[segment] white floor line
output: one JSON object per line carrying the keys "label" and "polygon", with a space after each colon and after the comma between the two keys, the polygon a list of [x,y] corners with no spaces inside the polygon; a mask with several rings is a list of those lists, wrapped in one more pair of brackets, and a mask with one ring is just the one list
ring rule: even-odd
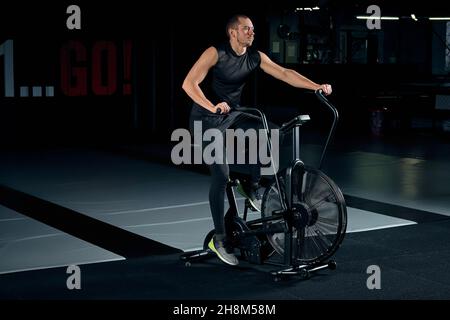
{"label": "white floor line", "polygon": [[1,222],[14,221],[22,220],[26,220],[29,218],[25,218],[26,217],[22,218],[10,218],[0,219],[0,224]]}
{"label": "white floor line", "polygon": [[416,222],[410,221],[411,222],[399,223],[400,224],[385,225],[376,227],[368,228],[355,229],[355,230],[348,231],[345,233],[352,233],[370,231],[383,229],[390,228],[399,227],[404,226],[417,224]]}
{"label": "white floor line", "polygon": [[197,222],[198,221],[212,220],[212,217],[202,217],[204,218],[199,218],[183,220],[180,220],[168,222],[153,223],[147,224],[134,225],[126,226],[121,226],[123,227],[130,228],[147,227],[152,226],[169,225],[183,223]]}
{"label": "white floor line", "polygon": [[45,238],[57,236],[64,235],[64,233],[55,233],[51,234],[48,234],[36,236],[26,237],[18,239],[9,240],[8,242],[16,242],[32,240],[40,239]]}
{"label": "white floor line", "polygon": [[[204,218],[200,218],[181,220],[167,222],[163,222],[146,224],[136,225],[123,226],[121,227],[128,228],[148,227],[150,226],[170,225],[174,224],[185,223],[195,222],[199,221],[212,220],[212,217],[202,217]],[[248,212],[249,217],[251,215],[259,215],[259,212],[253,212],[252,211]]]}
{"label": "white floor line", "polygon": [[[209,205],[209,201],[203,201],[201,202],[196,202],[177,205],[151,208],[139,209],[131,210],[119,211],[104,213],[101,214],[104,215],[115,215],[131,213],[146,212],[150,211],[163,210],[173,209],[186,207],[195,206],[205,205]],[[245,200],[245,198],[236,198],[237,201]],[[229,202],[226,199],[225,202]]]}
{"label": "white floor line", "polygon": [[106,213],[103,213],[103,215],[115,215],[131,213],[146,212],[150,211],[163,210],[179,208],[194,206],[205,205],[210,203],[208,201],[204,201],[202,202],[198,202],[183,204],[179,205],[167,206],[151,208],[140,209],[134,210],[119,211]]}
{"label": "white floor line", "polygon": [[85,262],[81,263],[77,263],[63,264],[47,266],[39,267],[28,268],[18,269],[7,271],[0,271],[0,274],[6,274],[10,273],[23,272],[37,270],[51,269],[54,268],[67,267],[70,265],[75,265],[80,266],[84,265],[108,262],[123,260],[125,260],[124,256],[119,258],[114,258],[101,260]]}

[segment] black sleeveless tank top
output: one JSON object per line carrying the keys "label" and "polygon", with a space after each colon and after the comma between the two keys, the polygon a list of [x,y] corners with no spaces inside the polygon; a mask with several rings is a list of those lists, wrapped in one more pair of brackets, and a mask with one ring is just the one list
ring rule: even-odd
{"label": "black sleeveless tank top", "polygon": [[[207,92],[207,98],[215,105],[220,102],[227,102],[232,109],[238,107],[240,103],[241,95],[242,91],[249,76],[260,64],[261,60],[259,52],[251,47],[247,48],[246,53],[240,56],[235,53],[228,41],[216,47],[218,54],[218,60],[216,64],[212,69],[212,78],[209,92]],[[212,114],[208,110],[194,103],[194,110],[202,113]]]}

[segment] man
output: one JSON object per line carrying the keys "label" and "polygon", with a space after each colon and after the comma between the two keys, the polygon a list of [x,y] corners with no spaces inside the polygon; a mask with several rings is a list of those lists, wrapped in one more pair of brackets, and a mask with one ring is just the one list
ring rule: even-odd
{"label": "man", "polygon": [[[239,106],[242,90],[249,75],[259,67],[266,73],[295,87],[313,90],[322,89],[325,94],[330,94],[332,90],[330,85],[326,84],[319,85],[291,69],[285,68],[273,62],[266,54],[251,48],[255,34],[254,27],[250,18],[244,15],[235,15],[229,20],[226,29],[229,41],[219,46],[212,46],[206,49],[190,70],[183,83],[182,88],[194,102],[190,119],[190,127],[192,131],[194,121],[202,121],[203,129],[217,128],[224,132],[227,128],[262,128],[261,124],[257,117],[251,118],[234,109]],[[213,250],[222,261],[230,265],[237,265],[238,261],[232,252],[228,252],[226,246],[226,236],[224,224],[224,195],[227,182],[229,178],[229,168],[226,162],[222,164],[216,163],[209,166],[212,177],[212,181],[209,194],[209,201],[215,229],[215,234],[208,246]],[[259,175],[259,167],[253,166],[250,183],[244,187],[243,193],[256,210],[260,209],[260,200],[257,192]],[[200,85],[211,69],[212,73],[211,93],[207,98]]]}

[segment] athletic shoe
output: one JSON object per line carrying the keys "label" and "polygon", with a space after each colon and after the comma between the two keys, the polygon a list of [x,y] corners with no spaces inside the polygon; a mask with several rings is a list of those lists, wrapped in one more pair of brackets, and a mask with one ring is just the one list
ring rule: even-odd
{"label": "athletic shoe", "polygon": [[223,241],[219,241],[215,239],[215,235],[214,238],[213,236],[208,244],[208,247],[217,255],[220,260],[229,265],[235,266],[239,264],[239,262],[235,255],[232,253],[228,253],[224,244]]}
{"label": "athletic shoe", "polygon": [[260,184],[256,183],[250,185],[239,182],[239,183],[237,187],[237,191],[244,197],[248,200],[250,204],[253,211],[261,212],[261,204],[262,202],[261,197],[258,190],[259,189],[259,185]]}

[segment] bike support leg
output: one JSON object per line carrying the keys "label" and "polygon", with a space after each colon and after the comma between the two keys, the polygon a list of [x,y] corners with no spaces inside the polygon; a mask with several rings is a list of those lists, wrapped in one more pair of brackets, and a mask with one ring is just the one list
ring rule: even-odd
{"label": "bike support leg", "polygon": [[284,276],[293,276],[297,275],[305,279],[309,279],[312,273],[320,270],[327,269],[333,270],[336,269],[336,263],[333,259],[328,262],[324,262],[316,264],[310,265],[304,265],[292,266],[288,268],[276,271],[272,271],[271,274],[275,277],[275,281],[280,280]]}

